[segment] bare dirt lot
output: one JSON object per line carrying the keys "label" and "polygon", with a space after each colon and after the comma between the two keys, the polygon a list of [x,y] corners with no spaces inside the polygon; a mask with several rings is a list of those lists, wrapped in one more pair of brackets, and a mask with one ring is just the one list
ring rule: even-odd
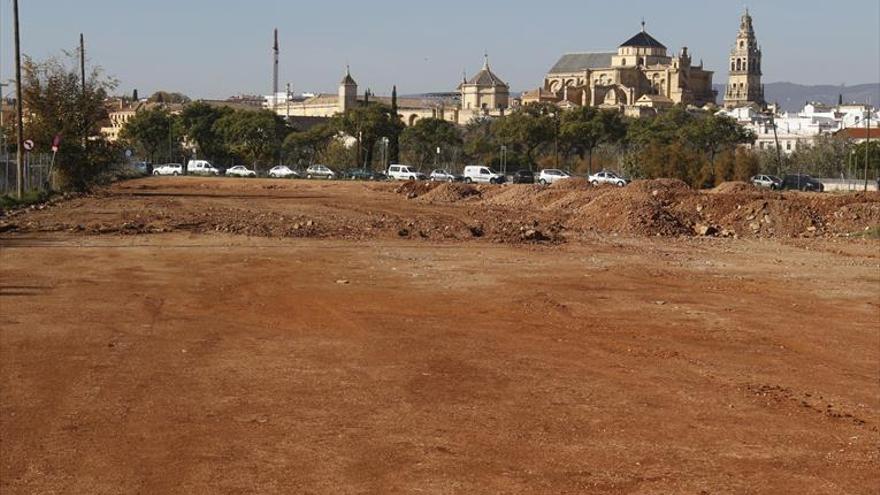
{"label": "bare dirt lot", "polygon": [[670,182],[637,183],[625,191],[570,183],[548,188],[402,185],[295,181],[151,178],[123,183],[96,194],[0,218],[0,493],[711,493],[877,493],[880,475],[880,243],[855,235],[877,224],[880,195],[771,194],[734,184],[700,194]]}

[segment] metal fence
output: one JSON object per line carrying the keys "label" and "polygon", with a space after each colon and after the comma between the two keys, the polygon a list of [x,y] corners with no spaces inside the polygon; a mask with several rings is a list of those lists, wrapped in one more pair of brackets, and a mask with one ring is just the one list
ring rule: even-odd
{"label": "metal fence", "polygon": [[[49,174],[52,161],[52,153],[26,153],[24,163],[24,191],[42,191],[48,189]],[[0,195],[14,194],[17,190],[18,170],[15,154],[7,151],[0,151]]]}

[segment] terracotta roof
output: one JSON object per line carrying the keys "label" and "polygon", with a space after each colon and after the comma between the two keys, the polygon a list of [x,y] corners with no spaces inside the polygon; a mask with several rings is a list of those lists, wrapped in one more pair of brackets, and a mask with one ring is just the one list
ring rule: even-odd
{"label": "terracotta roof", "polygon": [[869,129],[865,127],[850,127],[839,131],[834,135],[857,140],[865,140],[869,138],[874,139],[880,139],[880,129],[873,127]]}

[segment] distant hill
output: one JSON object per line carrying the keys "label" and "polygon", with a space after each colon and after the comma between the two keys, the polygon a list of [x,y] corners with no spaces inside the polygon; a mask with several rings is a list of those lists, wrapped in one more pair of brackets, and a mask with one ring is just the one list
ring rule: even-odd
{"label": "distant hill", "polygon": [[[854,102],[863,103],[869,101],[876,106],[880,103],[880,83],[864,84],[849,86],[821,85],[803,85],[787,82],[765,83],[765,99],[769,102],[778,102],[784,111],[796,111],[802,109],[806,102],[820,102],[832,105],[838,103],[838,97],[842,94],[844,103]],[[715,88],[719,93],[718,104],[722,103],[725,85],[721,84],[714,84]]]}

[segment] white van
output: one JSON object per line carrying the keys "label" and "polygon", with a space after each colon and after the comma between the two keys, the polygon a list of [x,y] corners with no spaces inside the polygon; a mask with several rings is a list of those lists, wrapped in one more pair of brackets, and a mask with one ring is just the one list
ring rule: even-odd
{"label": "white van", "polygon": [[466,166],[464,169],[464,179],[466,183],[482,182],[483,183],[499,184],[504,182],[505,180],[504,176],[494,171],[490,168],[485,166]]}
{"label": "white van", "polygon": [[187,166],[187,173],[194,175],[210,175],[217,176],[221,174],[220,170],[216,168],[209,162],[205,160],[189,160]]}
{"label": "white van", "polygon": [[427,179],[426,175],[418,171],[414,167],[407,165],[395,164],[391,164],[388,169],[387,174],[388,178],[392,180],[425,180]]}

